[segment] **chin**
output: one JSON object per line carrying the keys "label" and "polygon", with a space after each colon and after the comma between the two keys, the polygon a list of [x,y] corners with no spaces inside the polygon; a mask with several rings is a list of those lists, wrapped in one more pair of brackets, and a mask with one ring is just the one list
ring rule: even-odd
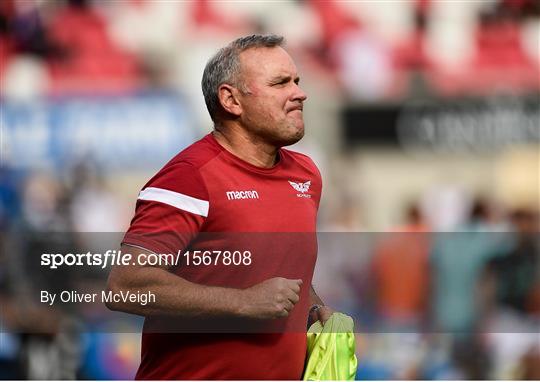
{"label": "chin", "polygon": [[304,135],[304,129],[303,125],[299,127],[294,127],[292,131],[286,136],[280,137],[280,146],[287,146],[292,145],[296,143],[302,139]]}
{"label": "chin", "polygon": [[304,135],[304,123],[288,123],[277,127],[265,128],[260,130],[259,136],[264,138],[265,141],[277,147],[289,146],[294,144],[301,140]]}

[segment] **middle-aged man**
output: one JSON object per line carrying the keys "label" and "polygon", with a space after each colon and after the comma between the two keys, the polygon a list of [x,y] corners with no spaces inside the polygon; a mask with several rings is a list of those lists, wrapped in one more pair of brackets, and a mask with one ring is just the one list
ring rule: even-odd
{"label": "middle-aged man", "polygon": [[[283,148],[300,140],[304,136],[303,104],[307,97],[299,86],[299,78],[295,64],[283,47],[283,38],[275,35],[252,35],[235,40],[209,60],[203,73],[202,86],[207,107],[214,124],[214,131],[178,154],[145,185],[138,197],[135,215],[123,241],[122,252],[148,254],[176,254],[183,250],[182,262],[160,266],[135,265],[115,266],[110,273],[108,287],[111,292],[129,291],[152,292],[156,299],[146,305],[130,302],[108,302],[109,308],[146,316],[142,342],[141,364],[137,374],[137,379],[301,379],[306,353],[306,326],[308,315],[325,322],[333,311],[323,305],[311,286],[317,251],[316,234],[316,219],[322,188],[320,173],[309,157]],[[243,324],[226,333],[204,326],[208,322],[218,323],[239,322]],[[213,251],[202,265],[200,257],[189,258],[196,250]],[[255,333],[239,333],[238,328],[257,328]],[[224,250],[239,250],[234,260]],[[199,328],[198,334],[187,329]]]}

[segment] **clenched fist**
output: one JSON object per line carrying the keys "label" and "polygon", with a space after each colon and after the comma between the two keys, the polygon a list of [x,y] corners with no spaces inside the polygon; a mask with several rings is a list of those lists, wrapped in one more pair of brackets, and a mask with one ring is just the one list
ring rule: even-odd
{"label": "clenched fist", "polygon": [[300,287],[303,281],[299,279],[288,279],[280,277],[270,279],[266,280],[249,288],[240,291],[240,300],[241,306],[240,311],[240,315],[248,318],[265,319],[271,319],[287,317],[294,306],[299,300]]}

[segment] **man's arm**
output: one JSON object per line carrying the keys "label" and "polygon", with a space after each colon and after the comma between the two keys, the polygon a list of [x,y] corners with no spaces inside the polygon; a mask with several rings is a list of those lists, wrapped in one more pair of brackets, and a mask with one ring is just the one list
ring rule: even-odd
{"label": "man's arm", "polygon": [[334,310],[326,306],[319,296],[316,293],[312,284],[310,290],[310,307],[311,305],[310,312],[310,322],[314,322],[318,320],[324,324],[330,317],[334,312]]}
{"label": "man's arm", "polygon": [[311,306],[316,305],[324,306],[325,305],[323,301],[321,299],[316,293],[314,289],[313,285],[311,285],[310,290],[310,304]]}
{"label": "man's arm", "polygon": [[[192,317],[202,316],[207,317],[242,317],[264,319],[286,317],[298,301],[302,281],[282,278],[272,278],[245,289],[226,288],[202,285],[190,282],[170,272],[168,266],[119,265],[113,267],[108,278],[107,289],[113,293],[129,291],[152,292],[155,296],[155,302],[150,301],[145,305],[130,301],[109,302],[105,305],[110,309],[146,316],[151,315],[178,315]],[[146,253],[141,249],[123,245],[122,253]]]}

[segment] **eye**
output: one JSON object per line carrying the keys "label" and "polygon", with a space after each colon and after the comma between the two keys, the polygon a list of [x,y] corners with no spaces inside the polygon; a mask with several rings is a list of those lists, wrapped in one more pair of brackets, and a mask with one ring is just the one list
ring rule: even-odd
{"label": "eye", "polygon": [[288,81],[287,79],[283,79],[281,80],[280,80],[274,83],[274,85],[285,85]]}

